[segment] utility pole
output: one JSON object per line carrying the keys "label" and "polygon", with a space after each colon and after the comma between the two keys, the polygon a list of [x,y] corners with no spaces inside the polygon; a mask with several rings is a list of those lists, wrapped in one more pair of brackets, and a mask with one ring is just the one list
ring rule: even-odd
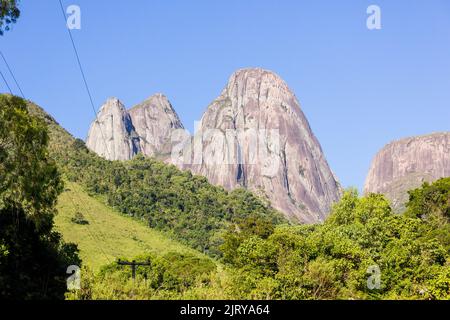
{"label": "utility pole", "polygon": [[135,280],[136,274],[136,270],[137,266],[149,266],[151,265],[150,261],[144,262],[137,262],[134,260],[131,262],[125,261],[121,261],[120,258],[117,262],[118,265],[126,266],[130,266],[132,271],[132,276],[133,280]]}

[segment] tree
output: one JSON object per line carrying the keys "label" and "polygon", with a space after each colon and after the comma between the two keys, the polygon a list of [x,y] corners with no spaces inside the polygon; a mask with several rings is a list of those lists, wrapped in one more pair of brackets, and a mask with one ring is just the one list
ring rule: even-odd
{"label": "tree", "polygon": [[53,231],[54,206],[63,186],[55,164],[49,157],[47,149],[48,137],[46,125],[40,120],[30,115],[23,99],[3,94],[0,98],[0,299],[63,299],[66,291],[66,268],[73,264],[80,265],[77,246],[70,244],[65,244],[58,233]]}
{"label": "tree", "polygon": [[409,191],[409,201],[407,204],[407,214],[411,216],[418,217],[423,219],[430,218],[430,215],[436,215],[447,220],[450,219],[450,177],[438,180],[431,184],[427,183],[424,183],[421,188]]}
{"label": "tree", "polygon": [[244,219],[241,219],[234,224],[231,224],[223,236],[224,241],[220,248],[223,254],[223,259],[225,263],[233,264],[238,264],[242,257],[238,252],[238,250],[245,240],[253,236],[257,238],[267,239],[274,231],[274,226],[269,219],[260,217],[248,217]]}
{"label": "tree", "polygon": [[[225,234],[222,249],[225,263],[237,271],[238,276],[233,282],[233,292],[239,293],[239,297],[263,297],[267,296],[283,299],[425,299],[447,299],[450,295],[449,261],[450,231],[446,218],[449,202],[448,191],[450,186],[445,179],[430,186],[426,185],[422,189],[414,191],[409,208],[418,214],[400,215],[393,213],[388,201],[384,196],[377,194],[370,194],[360,198],[356,190],[349,190],[333,208],[330,216],[323,224],[310,226],[271,226],[253,219],[244,220]],[[368,285],[371,280],[378,279],[373,287]],[[434,214],[442,218],[438,220],[430,219]]]}
{"label": "tree", "polygon": [[13,208],[20,207],[24,209],[24,213],[31,218],[38,224],[45,220],[45,216],[55,214],[54,208],[58,195],[62,192],[63,186],[55,162],[49,158],[47,146],[49,138],[46,125],[39,119],[29,115],[25,101],[21,98],[8,95],[0,95],[0,208],[5,207]]}
{"label": "tree", "polygon": [[20,11],[18,8],[18,0],[0,0],[0,35],[3,35],[5,31],[9,31],[10,29],[10,24],[15,23],[17,23],[16,22],[20,15]]}
{"label": "tree", "polygon": [[405,215],[422,219],[430,227],[428,231],[424,236],[428,238],[437,238],[444,246],[450,252],[450,177],[438,180],[431,184],[427,183],[424,183],[421,188],[409,191],[409,201],[406,205],[407,209]]}
{"label": "tree", "polygon": [[0,210],[0,299],[14,300],[43,299],[48,300],[63,299],[66,292],[66,270],[69,265],[80,265],[81,261],[78,257],[78,250],[75,245],[64,243],[58,233],[52,231],[52,222],[49,217],[45,228],[37,229],[34,221],[28,218],[23,208],[8,207]]}

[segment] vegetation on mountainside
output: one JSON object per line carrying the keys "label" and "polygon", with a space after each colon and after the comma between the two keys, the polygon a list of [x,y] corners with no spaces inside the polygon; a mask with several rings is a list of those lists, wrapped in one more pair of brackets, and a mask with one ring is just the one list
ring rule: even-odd
{"label": "vegetation on mountainside", "polygon": [[72,264],[80,264],[76,246],[64,243],[58,233],[53,230],[54,207],[58,196],[62,189],[62,183],[55,164],[49,157],[47,149],[48,139],[47,128],[43,122],[29,115],[25,101],[19,98],[7,95],[0,95],[0,299],[62,299],[66,290],[66,267]]}
{"label": "vegetation on mountainside", "polygon": [[239,233],[232,229],[225,235],[224,253],[225,261],[242,274],[240,285],[241,298],[255,295],[261,297],[265,296],[275,299],[365,299],[371,298],[382,299],[450,299],[450,249],[448,241],[448,210],[450,203],[450,177],[410,192],[407,215],[398,215],[393,213],[388,201],[381,195],[372,194],[359,198],[356,191],[347,191],[340,202],[334,206],[332,214],[323,225],[267,228],[267,232],[256,231],[253,224],[248,227],[241,225]]}
{"label": "vegetation on mountainside", "polygon": [[80,290],[71,292],[67,295],[68,299],[80,299],[84,300],[99,299],[117,300],[132,299],[140,300],[159,299],[180,299],[184,293],[194,287],[209,287],[211,283],[210,277],[218,273],[216,265],[209,258],[201,257],[188,253],[168,252],[170,253],[155,255],[151,254],[136,257],[135,260],[140,261],[149,262],[150,266],[141,266],[136,269],[136,279],[133,280],[131,270],[129,267],[112,264],[107,265],[98,273],[94,273],[85,268],[82,271],[83,282]]}
{"label": "vegetation on mountainside", "polygon": [[[65,190],[58,199],[57,209],[59,213],[54,217],[56,230],[62,234],[65,241],[77,243],[84,266],[88,267],[94,272],[99,271],[102,266],[114,262],[119,258],[130,261],[137,256],[145,254],[166,254],[170,252],[195,255],[199,257],[204,257],[201,253],[181,244],[162,233],[150,228],[144,223],[123,215],[107,206],[103,203],[85,193],[82,187],[75,183],[65,182]],[[77,213],[82,214],[82,220],[88,223],[77,223],[74,219]]]}
{"label": "vegetation on mountainside", "polygon": [[152,159],[139,156],[130,161],[124,162],[105,160],[87,149],[84,142],[71,136],[37,106],[29,104],[33,114],[45,119],[49,126],[51,134],[52,156],[56,161],[61,172],[71,181],[79,183],[92,195],[105,197],[107,204],[120,212],[145,222],[149,227],[168,233],[175,239],[211,256],[220,256],[221,234],[231,222],[250,217],[258,217],[276,224],[284,221],[280,214],[266,205],[263,201],[244,189],[240,189],[229,192],[220,187],[213,186],[203,177],[193,175],[189,172],[180,171],[174,166]]}
{"label": "vegetation on mountainside", "polygon": [[[404,215],[394,214],[384,196],[373,194],[360,198],[355,190],[348,190],[341,201],[335,205],[331,216],[323,225],[305,226],[275,226],[257,218],[245,219],[229,229],[225,236],[225,242],[222,248],[226,270],[207,269],[189,278],[193,280],[180,285],[183,281],[179,279],[172,286],[172,277],[180,277],[176,271],[155,267],[142,270],[134,283],[129,272],[111,265],[97,275],[87,272],[83,289],[79,292],[71,294],[70,298],[89,299],[292,299],[450,299],[450,253],[448,243],[441,235],[448,234],[448,220],[446,216],[449,204],[450,177],[412,191],[408,205],[411,211]],[[190,259],[181,261],[176,257],[177,264],[191,265],[184,270],[194,269],[199,263]]]}

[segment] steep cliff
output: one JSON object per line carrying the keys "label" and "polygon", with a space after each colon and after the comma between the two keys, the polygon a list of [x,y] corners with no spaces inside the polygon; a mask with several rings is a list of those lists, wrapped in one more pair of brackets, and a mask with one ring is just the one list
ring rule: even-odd
{"label": "steep cliff", "polygon": [[99,155],[109,160],[129,160],[140,151],[139,138],[136,133],[130,117],[122,103],[117,98],[110,98],[106,102],[99,111],[96,119],[91,125],[86,142],[86,146],[91,150],[95,152]]}
{"label": "steep cliff", "polygon": [[318,141],[312,132],[296,98],[282,79],[274,73],[261,69],[244,69],[238,71],[231,76],[228,84],[217,99],[208,108],[202,118],[193,143],[183,151],[190,154],[176,160],[178,166],[204,176],[212,183],[230,189],[241,187],[247,188],[267,198],[275,208],[283,212],[289,219],[307,223],[322,221],[327,215],[333,202],[339,199],[341,190],[338,182],[328,165]]}
{"label": "steep cliff", "polygon": [[184,128],[178,116],[166,96],[157,93],[138,105],[129,110],[130,117],[140,140],[140,149],[145,156],[158,156],[170,154],[171,150],[171,145],[170,143],[172,130],[180,129]]}
{"label": "steep cliff", "polygon": [[434,181],[440,178],[450,176],[450,132],[436,133],[423,136],[408,138],[393,142],[384,147],[375,157],[370,168],[365,184],[364,191],[366,193],[372,192],[385,194],[392,202],[394,209],[398,212],[403,211],[405,203],[408,199],[407,191],[418,187],[425,181],[430,182]]}

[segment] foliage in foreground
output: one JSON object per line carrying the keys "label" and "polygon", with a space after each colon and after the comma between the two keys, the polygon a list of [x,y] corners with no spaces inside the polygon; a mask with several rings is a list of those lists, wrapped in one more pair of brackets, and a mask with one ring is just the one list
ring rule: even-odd
{"label": "foliage in foreground", "polygon": [[[401,215],[393,214],[388,202],[383,196],[373,194],[360,198],[355,190],[349,190],[334,208],[331,216],[323,225],[305,226],[275,226],[262,219],[255,218],[243,219],[228,230],[222,247],[225,270],[202,270],[198,261],[186,261],[181,257],[177,257],[174,262],[198,273],[188,276],[189,282],[175,281],[178,285],[171,285],[171,279],[179,277],[180,268],[147,269],[146,277],[139,278],[133,285],[129,272],[112,266],[105,268],[101,274],[96,276],[88,272],[84,288],[89,294],[71,294],[71,298],[118,299],[450,299],[450,248],[444,235],[448,235],[448,218],[450,177],[410,192],[409,212]],[[416,208],[422,208],[418,217]],[[160,279],[156,283],[147,279]]]}
{"label": "foliage in foreground", "polygon": [[121,266],[114,263],[105,266],[97,275],[87,268],[83,269],[81,274],[82,278],[80,290],[71,292],[67,294],[67,299],[83,299],[87,300],[96,299],[120,300],[129,299],[141,300],[142,299],[175,299],[179,298],[181,294],[190,288],[203,285],[208,286],[210,283],[210,276],[216,273],[216,264],[208,258],[203,258],[187,253],[182,253],[170,252],[164,255],[147,255],[136,257],[135,261],[144,262],[149,262],[150,266],[139,266],[136,270],[136,279],[132,278],[131,268],[128,266]]}
{"label": "foliage in foreground", "polygon": [[47,148],[48,136],[45,123],[29,115],[24,101],[16,97],[1,95],[0,100],[0,299],[63,299],[66,289],[65,272],[68,265],[81,263],[78,257],[76,245],[64,244],[59,234],[53,231],[54,207],[58,196],[62,189],[62,183],[54,163],[48,156]]}
{"label": "foliage in foreground", "polygon": [[[267,233],[256,232],[253,226],[245,228],[241,232],[229,231],[226,236],[224,257],[227,263],[237,269],[243,275],[240,287],[243,296],[265,296],[277,299],[450,299],[450,248],[448,241],[448,208],[450,204],[450,177],[412,192],[408,205],[409,213],[404,215],[393,214],[388,201],[381,195],[372,194],[365,197],[359,198],[356,191],[347,191],[339,203],[335,206],[331,215],[323,225],[278,227],[272,233],[269,228]],[[420,215],[413,214],[420,207]],[[418,197],[423,194],[432,196]]]}

